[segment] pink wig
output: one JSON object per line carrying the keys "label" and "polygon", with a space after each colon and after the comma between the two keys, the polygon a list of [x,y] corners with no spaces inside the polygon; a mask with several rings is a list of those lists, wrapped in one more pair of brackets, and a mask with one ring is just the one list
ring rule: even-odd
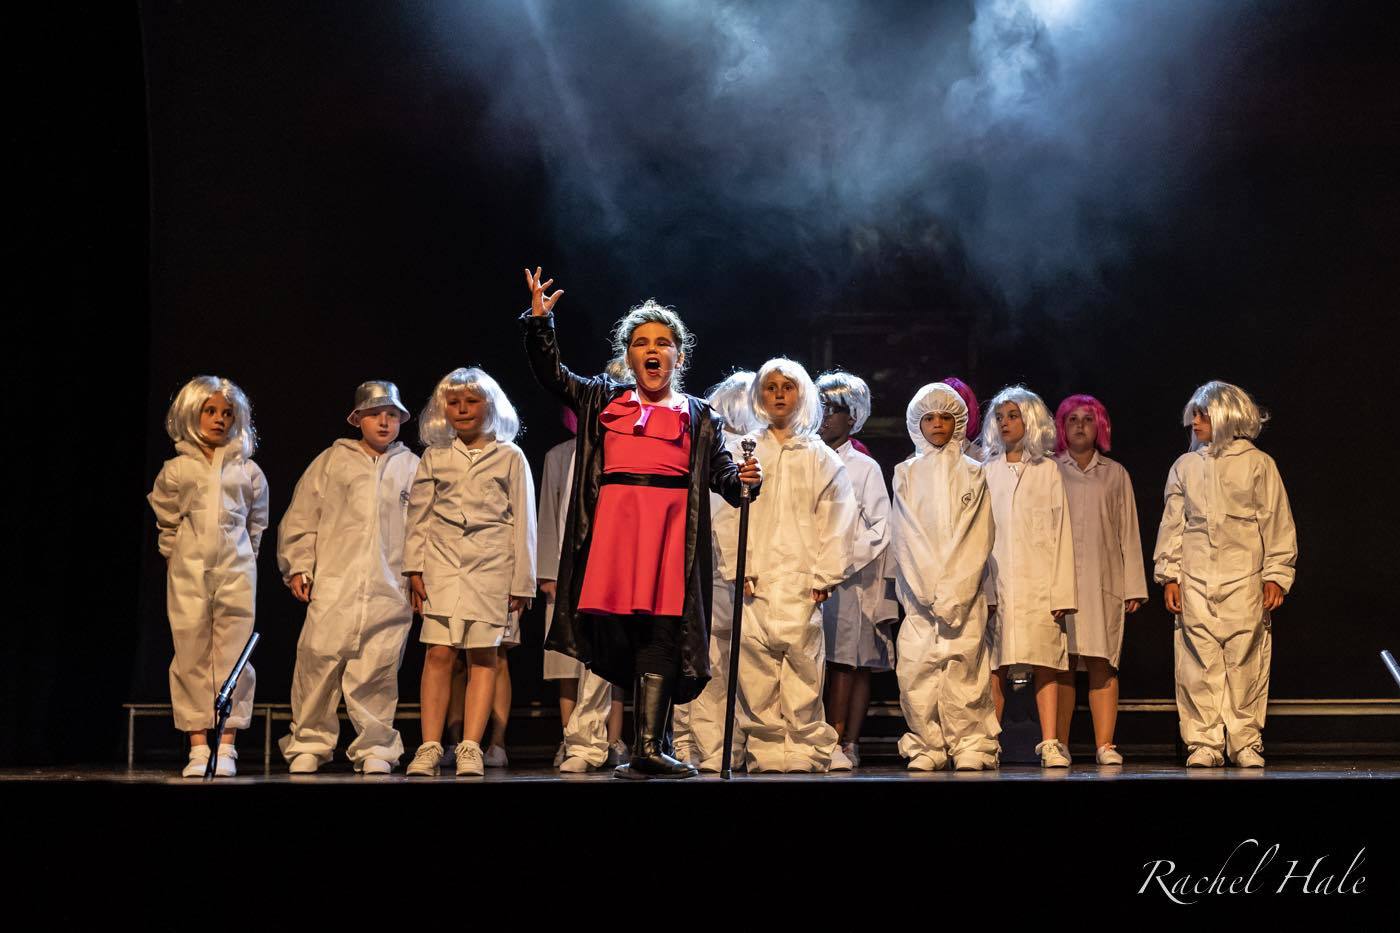
{"label": "pink wig", "polygon": [[1068,397],[1061,402],[1056,411],[1055,420],[1057,433],[1055,453],[1063,453],[1067,448],[1065,424],[1068,415],[1080,407],[1087,408],[1093,413],[1096,429],[1095,444],[1101,452],[1107,453],[1111,447],[1111,424],[1105,406],[1095,397],[1085,394],[1076,394]]}
{"label": "pink wig", "polygon": [[561,421],[564,427],[572,434],[577,434],[578,422],[576,413],[566,406],[561,406],[560,413]]}
{"label": "pink wig", "polygon": [[954,376],[947,376],[940,381],[954,390],[963,400],[967,408],[968,424],[967,422],[966,436],[971,439],[975,439],[978,435],[978,430],[980,426],[980,412],[978,402],[972,389],[960,379]]}

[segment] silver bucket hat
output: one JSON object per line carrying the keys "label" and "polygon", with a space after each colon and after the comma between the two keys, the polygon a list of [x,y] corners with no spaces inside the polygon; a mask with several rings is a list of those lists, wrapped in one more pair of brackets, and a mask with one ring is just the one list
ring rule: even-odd
{"label": "silver bucket hat", "polygon": [[400,410],[402,423],[411,420],[411,413],[401,402],[397,386],[392,382],[380,380],[370,380],[359,385],[355,390],[354,407],[347,417],[348,423],[355,425],[357,415],[364,411],[381,407],[392,406]]}

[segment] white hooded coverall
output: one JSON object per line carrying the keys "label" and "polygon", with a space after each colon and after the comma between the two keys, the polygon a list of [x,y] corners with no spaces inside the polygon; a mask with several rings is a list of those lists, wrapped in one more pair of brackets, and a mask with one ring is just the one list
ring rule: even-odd
{"label": "white hooded coverall", "polygon": [[[254,628],[257,553],[268,522],[268,490],[262,470],[231,445],[214,448],[209,460],[193,442],[176,442],[176,456],[164,463],[148,499],[157,519],[159,552],[167,559],[167,606],[175,652],[169,672],[175,728],[187,732],[211,729],[215,724],[213,701],[239,657]],[[239,680],[226,728],[245,729],[251,720],[255,681],[255,671],[249,663]]]}
{"label": "white hooded coverall", "polygon": [[835,451],[846,467],[858,508],[852,547],[852,574],[834,589],[826,602],[821,605],[826,641],[826,661],[878,671],[889,671],[892,666],[893,642],[890,623],[898,617],[896,605],[888,596],[886,571],[890,538],[890,500],[881,468],[872,458],[856,449],[849,439]]}
{"label": "white hooded coverall", "polygon": [[1077,606],[1074,550],[1068,505],[1058,464],[1050,457],[1010,464],[1003,453],[986,460],[983,468],[995,525],[995,539],[988,572],[997,610],[988,624],[993,670],[1014,664],[1026,664],[1068,671],[1068,644],[1065,620],[1053,618],[1052,610],[1074,610]]}
{"label": "white hooded coverall", "polygon": [[346,753],[358,770],[367,757],[396,763],[403,753],[402,739],[393,724],[398,700],[398,672],[413,616],[402,571],[408,499],[420,458],[398,441],[373,458],[356,439],[339,439],[312,462],[298,482],[289,507],[278,527],[278,564],[285,583],[300,573],[313,588],[299,640],[291,693],[292,730],[278,744],[288,762],[299,754],[312,754],[323,764],[332,759],[339,733],[338,705],[343,694],[347,712],[357,734]]}
{"label": "white hooded coverall", "polygon": [[447,447],[430,447],[423,452],[410,494],[404,572],[421,572],[427,596],[422,611],[427,633],[427,619],[434,619],[434,628],[465,639],[455,647],[488,647],[481,640],[481,632],[495,633],[484,640],[496,647],[514,641],[512,627],[519,615],[509,611],[509,596],[533,600],[536,588],[536,520],[532,474],[523,452],[514,443],[491,440],[474,456],[459,438]]}
{"label": "white hooded coverall", "polygon": [[754,595],[745,597],[738,690],[738,726],[745,739],[748,771],[825,772],[839,736],[825,720],[822,696],[826,643],[819,605],[812,599],[812,589],[831,590],[850,574],[852,543],[858,510],[844,464],[816,435],[794,436],[781,446],[766,428],[757,434],[757,457],[764,470],[763,490],[751,505],[746,574]]}
{"label": "white hooded coverall", "polygon": [[[597,768],[606,761],[608,750],[607,722],[612,702],[612,685],[575,659],[556,651],[545,650],[543,662],[544,680],[577,680],[577,698],[571,717],[562,725],[566,756],[581,758]],[[551,448],[546,455],[542,474],[538,528],[538,577],[540,581],[557,581],[560,556],[564,537],[568,503],[572,485],[576,440],[571,438]],[[549,597],[545,605],[545,634],[547,638],[554,614],[555,598]]]}
{"label": "white hooded coverall", "polygon": [[[1067,451],[1056,457],[1068,502],[1076,568],[1077,610],[1065,616],[1069,655],[1106,659],[1115,670],[1119,667],[1125,615],[1124,604],[1129,599],[1146,600],[1148,595],[1135,501],[1129,474],[1121,465],[1095,450],[1087,468],[1082,470]],[[1079,669],[1087,669],[1081,659]]]}
{"label": "white hooded coverall", "polygon": [[1182,613],[1176,617],[1174,642],[1176,690],[1182,740],[1192,751],[1204,747],[1234,755],[1247,747],[1262,752],[1271,655],[1271,619],[1263,607],[1263,585],[1272,580],[1286,593],[1293,587],[1297,554],[1296,531],[1287,495],[1275,462],[1247,439],[1237,438],[1212,457],[1210,444],[1180,457],[1170,471],[1165,490],[1165,505],[1154,556],[1157,583],[1177,582],[1181,588]]}
{"label": "white hooded coverall", "polygon": [[[709,649],[711,677],[701,694],[692,703],[675,706],[673,721],[678,754],[695,753],[703,770],[720,771],[726,706],[737,567],[738,530],[740,510],[732,506],[719,495],[711,492],[712,595]],[[723,436],[724,443],[736,463],[743,463],[744,457],[740,444],[743,436],[726,432]],[[736,727],[732,765],[740,764],[743,745]]]}
{"label": "white hooded coverall", "polygon": [[[939,770],[952,757],[974,757],[981,767],[995,767],[999,761],[998,724],[991,689],[990,649],[986,642],[987,604],[982,584],[994,537],[991,504],[981,464],[961,452],[967,417],[963,399],[946,384],[925,385],[907,408],[906,423],[917,452],[895,468],[892,553],[898,597],[906,613],[899,633],[896,671],[900,687],[901,708],[909,730],[898,742],[899,753],[908,760],[924,756]],[[923,437],[919,422],[929,412],[945,412],[957,418],[953,439],[936,449]]]}

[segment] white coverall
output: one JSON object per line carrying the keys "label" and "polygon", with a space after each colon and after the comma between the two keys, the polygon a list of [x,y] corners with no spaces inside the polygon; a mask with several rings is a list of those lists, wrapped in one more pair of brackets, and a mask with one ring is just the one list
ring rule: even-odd
{"label": "white coverall", "polygon": [[1066,622],[1052,617],[1052,610],[1077,608],[1074,547],[1068,506],[1058,464],[1050,457],[1010,464],[1001,453],[985,462],[983,472],[990,496],[996,537],[988,570],[997,609],[988,626],[993,670],[1014,664],[1027,664],[1068,671]]}
{"label": "white coverall", "polygon": [[1245,747],[1262,752],[1271,654],[1271,619],[1263,607],[1263,583],[1273,581],[1286,593],[1293,587],[1297,554],[1296,530],[1285,489],[1274,461],[1247,439],[1236,438],[1214,457],[1209,445],[1181,456],[1171,468],[1165,490],[1165,506],[1154,556],[1157,583],[1175,582],[1180,585],[1183,611],[1176,617],[1174,642],[1176,690],[1182,740],[1193,751],[1204,746],[1234,756]]}
{"label": "white coverall", "polygon": [[[711,492],[712,600],[710,624],[709,657],[711,676],[700,696],[688,704],[677,705],[674,709],[673,723],[678,754],[684,755],[693,750],[703,771],[720,771],[726,707],[737,561],[738,530],[740,510],[732,506],[716,493]],[[740,446],[743,436],[726,432],[723,437],[725,445],[737,463],[743,463],[744,455]],[[743,746],[736,724],[732,766],[741,765]]]}
{"label": "white coverall", "polygon": [[403,443],[393,442],[382,455],[373,458],[356,439],[339,439],[313,461],[302,476],[278,528],[278,564],[285,583],[300,573],[313,588],[299,640],[291,692],[292,730],[278,744],[288,762],[300,754],[313,754],[321,764],[331,761],[339,733],[338,705],[343,694],[347,712],[357,734],[346,753],[358,770],[367,757],[395,763],[403,754],[403,742],[393,723],[398,701],[398,672],[413,616],[402,571],[408,499],[419,460]]}
{"label": "white coverall", "polygon": [[[180,441],[174,446],[178,455],[164,463],[148,499],[157,519],[159,552],[167,559],[167,606],[175,653],[168,673],[175,727],[184,732],[207,730],[215,725],[213,701],[239,657],[254,627],[257,552],[268,521],[268,490],[262,469],[231,446],[215,447],[210,461],[194,443]],[[252,713],[256,672],[249,663],[239,680],[226,728],[246,729]]]}
{"label": "white coverall", "polygon": [[481,623],[508,631],[514,614],[509,612],[509,596],[533,600],[536,587],[536,523],[533,482],[528,462],[519,447],[509,442],[489,441],[474,460],[461,440],[455,438],[449,447],[430,447],[422,454],[410,496],[403,572],[421,572],[427,596],[422,615],[457,625]]}
{"label": "white coverall", "polygon": [[884,672],[892,668],[893,642],[890,623],[898,617],[896,604],[888,597],[887,576],[888,548],[890,541],[890,500],[881,468],[872,458],[856,449],[849,439],[835,451],[846,467],[858,508],[852,547],[852,572],[821,606],[826,640],[826,661]]}
{"label": "white coverall", "polygon": [[[607,723],[612,701],[612,685],[575,659],[556,651],[545,650],[543,664],[544,680],[577,679],[577,700],[570,718],[562,725],[566,756],[581,758],[597,768],[606,761],[608,750]],[[538,540],[538,577],[540,581],[557,581],[572,481],[576,441],[571,438],[551,448],[545,456],[539,505]],[[547,637],[553,618],[555,598],[547,598],[545,608],[545,633]]]}
{"label": "white coverall", "polygon": [[815,435],[793,437],[780,446],[767,429],[758,432],[756,455],[764,470],[763,489],[751,506],[746,575],[754,594],[745,598],[738,687],[739,723],[747,749],[748,771],[826,771],[839,736],[824,718],[822,695],[826,644],[819,605],[812,600],[812,589],[830,590],[849,576],[853,538],[858,511],[844,463]]}
{"label": "white coverall", "polygon": [[[1106,659],[1115,670],[1119,667],[1125,615],[1124,604],[1129,599],[1146,600],[1148,596],[1137,514],[1132,486],[1127,471],[1116,462],[1094,450],[1088,468],[1082,470],[1067,451],[1056,457],[1068,503],[1074,548],[1078,602],[1076,612],[1065,614],[1069,655]],[[1088,669],[1081,659],[1079,669]]]}
{"label": "white coverall", "polygon": [[[961,452],[967,407],[952,388],[934,383],[919,394],[908,408],[907,422],[917,453],[895,468],[892,556],[898,596],[906,614],[899,633],[896,671],[900,687],[901,708],[909,730],[898,742],[899,754],[908,759],[926,757],[936,770],[943,768],[951,757],[974,760],[980,768],[995,767],[999,760],[998,724],[991,689],[990,649],[986,642],[987,604],[982,584],[994,537],[991,503],[981,464]],[[918,427],[924,414],[943,411],[958,419],[953,438],[940,449],[929,444]]]}

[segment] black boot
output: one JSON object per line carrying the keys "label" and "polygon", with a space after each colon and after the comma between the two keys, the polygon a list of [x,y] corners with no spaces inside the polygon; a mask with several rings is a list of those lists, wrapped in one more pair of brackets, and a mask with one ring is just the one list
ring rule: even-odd
{"label": "black boot", "polygon": [[617,768],[614,773],[616,777],[632,779],[647,779],[651,778],[678,779],[696,776],[699,772],[687,763],[681,762],[665,753],[663,746],[671,695],[670,685],[662,675],[649,673],[637,674],[634,696],[634,739],[630,762]]}

